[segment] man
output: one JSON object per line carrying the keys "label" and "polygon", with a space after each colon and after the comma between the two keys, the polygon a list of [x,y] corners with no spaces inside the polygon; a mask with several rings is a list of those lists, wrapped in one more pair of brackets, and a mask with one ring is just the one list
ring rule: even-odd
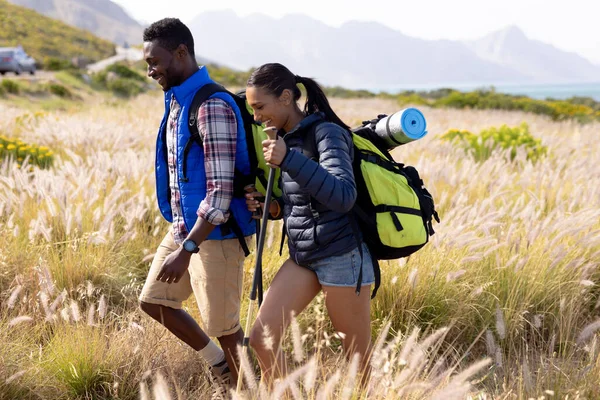
{"label": "man", "polygon": [[[242,119],[234,100],[224,93],[216,94],[202,104],[198,111],[197,127],[202,139],[202,146],[191,138],[188,123],[189,108],[196,92],[204,85],[212,82],[205,67],[198,68],[195,58],[193,37],[188,28],[178,19],[168,18],[153,23],[144,32],[144,58],[148,65],[148,76],[157,81],[165,93],[165,112],[158,135],[156,153],[156,179],[159,208],[172,227],[159,246],[140,296],[141,309],[198,352],[209,364],[213,373],[225,383],[237,379],[237,367],[236,346],[241,343],[244,335],[239,322],[240,304],[243,277],[244,239],[256,232],[243,198],[234,198],[234,171],[248,172],[249,164]],[[190,315],[180,308],[191,293],[195,295],[204,325],[203,330]],[[235,226],[243,234],[241,240],[233,232]],[[223,351],[208,337],[217,337]]]}

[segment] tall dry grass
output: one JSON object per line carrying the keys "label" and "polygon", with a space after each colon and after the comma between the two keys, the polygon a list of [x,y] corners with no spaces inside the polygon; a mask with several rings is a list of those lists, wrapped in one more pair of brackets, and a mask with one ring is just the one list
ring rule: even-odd
{"label": "tall dry grass", "polygon": [[[383,285],[372,305],[373,334],[376,348],[371,379],[364,389],[358,386],[356,361],[344,362],[339,339],[328,322],[321,296],[300,316],[284,342],[294,373],[271,389],[259,386],[250,375],[246,392],[234,395],[238,398],[263,398],[287,395],[296,398],[516,398],[600,398],[600,369],[598,338],[599,321],[600,203],[599,124],[581,125],[520,113],[423,109],[429,124],[429,136],[394,151],[397,159],[417,167],[435,199],[442,219],[430,244],[410,258],[382,263]],[[143,398],[208,398],[213,392],[200,358],[137,310],[136,299],[156,245],[168,227],[158,214],[153,183],[153,151],[157,125],[162,114],[162,99],[144,95],[128,103],[97,104],[77,112],[57,112],[28,116],[22,108],[0,108],[0,132],[59,150],[53,170],[18,168],[6,162],[0,165],[0,335],[0,399]],[[476,130],[503,124],[517,125],[524,120],[548,148],[548,156],[532,165],[523,153],[510,163],[500,151],[481,164],[437,137],[449,128]],[[332,100],[343,119],[354,125],[379,113],[396,111],[396,104],[380,100]],[[278,256],[280,223],[270,224],[264,275],[268,284],[285,256]],[[246,261],[245,288],[251,286],[253,255]],[[197,318],[199,313],[193,300],[186,303],[187,309]],[[249,305],[244,300],[242,316]]]}

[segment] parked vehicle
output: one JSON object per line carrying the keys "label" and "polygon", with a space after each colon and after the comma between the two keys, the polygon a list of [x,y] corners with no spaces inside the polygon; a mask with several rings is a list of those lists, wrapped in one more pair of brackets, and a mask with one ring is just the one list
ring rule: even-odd
{"label": "parked vehicle", "polygon": [[0,74],[4,75],[7,72],[12,72],[19,76],[23,72],[29,72],[32,76],[36,71],[36,61],[31,57],[20,47],[8,47],[0,48]]}

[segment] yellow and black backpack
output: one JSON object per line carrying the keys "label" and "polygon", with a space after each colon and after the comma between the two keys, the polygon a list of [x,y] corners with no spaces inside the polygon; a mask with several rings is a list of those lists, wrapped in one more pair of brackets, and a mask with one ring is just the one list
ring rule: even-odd
{"label": "yellow and black backpack", "polygon": [[[440,221],[433,199],[415,168],[395,161],[388,151],[389,146],[375,131],[375,125],[386,115],[379,115],[377,119],[366,121],[359,127],[351,130],[354,148],[353,170],[358,194],[356,202],[351,212],[355,218],[351,220],[355,230],[361,230],[362,239],[368,247],[372,257],[375,271],[375,285],[372,296],[374,297],[380,285],[380,273],[378,260],[396,259],[409,256],[423,247],[434,233],[432,220]],[[307,145],[317,158],[313,127]],[[360,292],[362,270],[357,287],[357,293]]]}
{"label": "yellow and black backpack", "polygon": [[415,168],[395,161],[389,153],[388,146],[375,132],[375,124],[386,115],[380,115],[377,119],[363,122],[361,127],[352,129],[354,152],[353,170],[357,187],[358,196],[352,212],[362,233],[363,240],[368,247],[373,259],[376,281],[372,296],[374,297],[380,284],[380,272],[377,260],[386,260],[406,257],[421,249],[435,232],[432,223],[432,219],[441,222],[435,208],[434,201]]}
{"label": "yellow and black backpack", "polygon": [[373,256],[380,260],[395,259],[408,256],[423,247],[428,241],[429,237],[435,233],[432,224],[432,219],[440,222],[432,197],[426,188],[416,169],[394,161],[384,144],[373,129],[373,121],[366,121],[361,127],[352,130],[354,149],[354,171],[358,194],[354,210],[365,240]]}

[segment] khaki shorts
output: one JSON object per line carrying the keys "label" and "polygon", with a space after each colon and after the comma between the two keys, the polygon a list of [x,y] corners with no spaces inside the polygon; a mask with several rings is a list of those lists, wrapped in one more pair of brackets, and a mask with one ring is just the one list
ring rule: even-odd
{"label": "khaki shorts", "polygon": [[[214,337],[226,336],[237,332],[240,328],[240,303],[242,294],[244,253],[237,239],[219,240],[208,240],[201,243],[199,253],[192,255],[189,267],[178,283],[168,283],[155,280],[166,257],[180,247],[174,241],[172,233],[170,230],[159,246],[155,255],[140,296],[140,301],[148,303],[161,305],[180,310],[183,301],[187,300],[192,293],[195,295],[204,325],[203,329],[207,335]],[[249,244],[250,239],[246,238]]]}

